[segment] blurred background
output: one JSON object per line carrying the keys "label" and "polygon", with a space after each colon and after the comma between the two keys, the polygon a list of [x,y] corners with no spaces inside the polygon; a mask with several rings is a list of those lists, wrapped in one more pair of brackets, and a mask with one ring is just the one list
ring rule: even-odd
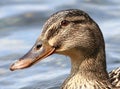
{"label": "blurred background", "polygon": [[120,66],[120,0],[50,0],[0,0],[0,89],[60,89],[58,88],[69,73],[70,69],[70,61],[68,57],[59,55],[53,55],[43,60],[30,68],[22,70],[12,72],[9,70],[9,66],[16,60],[20,57],[24,55],[32,46],[35,42],[38,36],[40,35],[42,27],[47,18],[55,12],[60,10],[67,9],[79,9],[83,10],[89,14],[99,25],[103,33],[105,40],[106,44],[107,64],[107,70],[110,71],[115,68],[119,66]]}

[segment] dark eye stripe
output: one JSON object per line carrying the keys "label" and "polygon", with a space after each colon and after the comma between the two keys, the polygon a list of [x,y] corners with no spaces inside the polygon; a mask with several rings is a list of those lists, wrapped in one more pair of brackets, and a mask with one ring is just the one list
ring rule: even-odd
{"label": "dark eye stripe", "polygon": [[[59,28],[61,28],[61,26],[56,27],[58,28],[55,27],[49,30],[47,34],[47,38],[48,40],[52,37],[56,35],[59,31]],[[76,24],[83,24],[87,22],[84,20],[76,20],[74,21],[68,21]]]}
{"label": "dark eye stripe", "polygon": [[47,34],[47,39],[50,39],[54,34],[55,30],[54,29],[50,29]]}
{"label": "dark eye stripe", "polygon": [[59,29],[60,27],[56,28],[54,28],[49,30],[47,34],[47,38],[48,40],[52,37],[56,35],[59,31]]}
{"label": "dark eye stripe", "polygon": [[70,21],[72,22],[76,24],[82,23],[81,24],[86,23],[86,21],[84,20],[77,20],[75,21]]}

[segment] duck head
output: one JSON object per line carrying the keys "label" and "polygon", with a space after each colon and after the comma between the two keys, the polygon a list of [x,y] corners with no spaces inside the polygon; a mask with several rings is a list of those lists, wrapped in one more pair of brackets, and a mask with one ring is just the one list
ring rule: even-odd
{"label": "duck head", "polygon": [[80,10],[74,9],[69,9],[71,10],[66,10],[60,11],[52,15],[46,22],[43,27],[43,30],[41,34],[38,38],[35,44],[27,54],[22,57],[16,62],[11,65],[10,70],[14,70],[26,68],[31,66],[41,60],[55,53],[60,54],[66,55],[72,58],[75,57],[81,56],[82,57],[89,57],[96,56],[100,48],[103,48],[104,50],[104,42],[102,34],[97,24],[92,20],[88,14]]}

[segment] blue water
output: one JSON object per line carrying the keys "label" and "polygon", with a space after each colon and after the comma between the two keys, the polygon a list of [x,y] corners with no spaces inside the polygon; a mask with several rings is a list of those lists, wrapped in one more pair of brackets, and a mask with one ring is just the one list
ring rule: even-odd
{"label": "blue water", "polygon": [[52,14],[57,11],[65,9],[77,8],[85,11],[98,23],[103,33],[105,39],[106,45],[107,63],[107,67],[108,71],[110,71],[115,68],[119,66],[120,66],[120,13],[120,1],[118,0],[68,0],[59,0],[61,1],[56,0],[52,1],[48,0],[7,0],[2,1],[2,0],[0,2],[0,89],[60,89],[58,88],[69,73],[70,69],[70,61],[68,57],[60,55],[53,55],[43,60],[30,68],[22,70],[12,72],[9,70],[9,66],[16,60],[20,57],[24,55],[32,46],[35,42],[35,41],[40,34],[42,30],[42,27],[46,19]]}

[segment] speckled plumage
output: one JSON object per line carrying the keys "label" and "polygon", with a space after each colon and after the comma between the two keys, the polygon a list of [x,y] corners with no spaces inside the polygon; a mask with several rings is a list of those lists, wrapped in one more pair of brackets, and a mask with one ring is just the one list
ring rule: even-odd
{"label": "speckled plumage", "polygon": [[112,84],[113,85],[119,88],[120,89],[120,67],[118,67],[118,68],[113,70],[109,73],[109,77]]}

